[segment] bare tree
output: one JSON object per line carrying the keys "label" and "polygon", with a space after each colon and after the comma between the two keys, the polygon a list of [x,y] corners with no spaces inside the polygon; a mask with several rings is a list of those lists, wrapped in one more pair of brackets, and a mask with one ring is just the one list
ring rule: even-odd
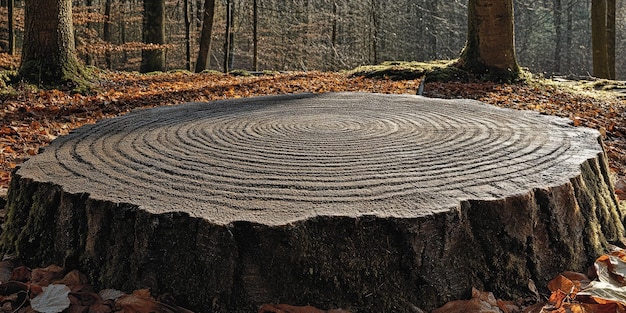
{"label": "bare tree", "polygon": [[13,55],[16,53],[15,40],[15,19],[14,8],[15,4],[14,0],[6,0],[7,4],[8,12],[8,46],[9,54]]}
{"label": "bare tree", "polygon": [[205,0],[204,7],[200,40],[198,56],[195,66],[195,72],[201,72],[207,68],[208,56],[210,52],[212,37],[214,16],[215,14],[215,0]]}

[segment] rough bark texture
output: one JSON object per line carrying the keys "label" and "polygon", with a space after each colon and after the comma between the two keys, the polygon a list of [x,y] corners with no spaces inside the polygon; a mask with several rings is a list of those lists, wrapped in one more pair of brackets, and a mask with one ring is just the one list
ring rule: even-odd
{"label": "rough bark texture", "polygon": [[198,73],[203,71],[207,69],[208,65],[208,57],[210,52],[213,26],[214,15],[215,7],[215,0],[205,0],[204,7],[202,26],[201,34],[200,39],[198,57],[195,66],[195,71]]}
{"label": "rough bark texture", "polygon": [[71,82],[76,83],[82,82],[84,74],[80,63],[75,55],[75,46],[72,19],[72,5],[71,0],[27,0],[25,4],[25,10],[24,41],[22,53],[22,59],[19,72],[21,78],[36,84],[42,83],[46,85],[58,85]]}
{"label": "rough bark texture", "polygon": [[610,79],[611,75],[609,61],[607,22],[607,0],[596,0],[591,2],[592,37],[593,72],[594,77]]}
{"label": "rough bark texture", "polygon": [[[2,237],[3,251],[16,253],[34,266],[54,262],[86,272],[103,287],[129,289],[150,287],[155,293],[171,292],[182,305],[200,311],[253,312],[258,304],[272,302],[347,308],[355,312],[410,312],[413,305],[427,310],[464,295],[473,287],[492,291],[501,297],[510,298],[528,294],[528,278],[541,286],[562,270],[584,271],[608,244],[624,235],[624,210],[618,207],[597,132],[565,125],[561,119],[495,108],[472,101],[427,99],[415,96],[332,94],[328,95],[271,97],[179,106],[138,112],[87,127],[61,138],[14,173],[9,192],[7,221]],[[181,146],[160,147],[158,143],[171,135]],[[426,143],[420,150],[412,145]]]}
{"label": "rough bark texture", "polygon": [[[143,42],[149,44],[156,44],[158,45],[165,44],[165,0],[144,0],[143,29]],[[165,71],[165,53],[164,49],[144,49],[142,52],[142,60],[140,70],[142,72]]]}
{"label": "rough bark texture", "polygon": [[516,58],[514,43],[513,18],[513,0],[470,0],[468,4],[468,30],[467,41],[457,64],[462,68],[491,80],[512,80],[518,78],[520,70]]}

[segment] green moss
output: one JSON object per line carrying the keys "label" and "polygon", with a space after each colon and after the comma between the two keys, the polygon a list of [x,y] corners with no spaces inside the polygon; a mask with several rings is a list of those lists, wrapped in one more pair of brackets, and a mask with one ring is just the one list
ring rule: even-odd
{"label": "green moss", "polygon": [[513,68],[505,69],[491,66],[487,66],[482,60],[479,54],[479,51],[477,47],[478,43],[474,43],[474,48],[470,49],[467,45],[463,50],[460,57],[453,65],[470,73],[478,79],[484,81],[492,81],[497,82],[510,83],[518,81],[520,77],[520,68],[516,62],[512,67]]}
{"label": "green moss", "polygon": [[220,76],[225,74],[219,71],[213,70],[204,70],[200,73],[205,74],[213,75],[217,75]]}
{"label": "green moss", "polygon": [[378,65],[369,65],[357,67],[347,73],[353,76],[359,76],[375,78],[382,78],[396,80],[402,80],[419,79],[425,76],[429,82],[446,81],[458,81],[462,82],[481,81],[516,82],[527,80],[530,74],[522,70],[515,72],[484,68],[478,69],[471,67],[469,69],[457,60],[435,60],[437,61],[424,62],[410,61],[412,62],[392,61],[384,62]]}
{"label": "green moss", "polygon": [[348,73],[353,76],[361,76],[375,78],[382,78],[396,80],[418,79],[426,76],[428,80],[432,82],[437,81],[461,81],[465,82],[470,81],[474,78],[469,73],[457,67],[451,66],[455,62],[451,60],[437,60],[429,62],[421,62],[413,61],[409,62],[393,61],[384,62],[378,65],[370,65],[358,67]]}
{"label": "green moss", "polygon": [[248,71],[241,69],[235,69],[233,70],[228,72],[229,75],[236,76],[242,76],[246,77],[251,76],[253,75]]}
{"label": "green moss", "polygon": [[267,76],[275,76],[279,74],[280,74],[280,72],[272,70],[264,70],[262,73],[262,75]]}
{"label": "green moss", "polygon": [[195,74],[187,70],[181,69],[177,69],[173,70],[167,71],[167,73],[178,74],[180,74],[190,75]]}
{"label": "green moss", "polygon": [[34,60],[24,61],[21,66],[18,73],[18,77],[25,82],[32,83],[46,89],[54,89],[67,90],[80,93],[88,93],[91,91],[93,78],[89,71],[75,58],[69,58],[59,66],[58,62],[53,62],[49,60]]}
{"label": "green moss", "polygon": [[163,74],[163,72],[161,71],[150,71],[152,72],[147,72],[141,74],[148,76],[151,76]]}

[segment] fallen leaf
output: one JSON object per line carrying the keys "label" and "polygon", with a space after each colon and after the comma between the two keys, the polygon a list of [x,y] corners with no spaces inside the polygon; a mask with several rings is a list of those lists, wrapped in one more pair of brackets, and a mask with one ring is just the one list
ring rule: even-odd
{"label": "fallen leaf", "polygon": [[70,306],[70,300],[68,296],[70,292],[70,288],[64,285],[51,284],[46,287],[44,287],[44,291],[40,294],[34,298],[30,300],[31,307],[36,311],[43,313],[57,313],[61,312],[66,309]]}
{"label": "fallen leaf", "polygon": [[258,313],[326,313],[326,311],[316,308],[312,306],[295,306],[284,304],[264,304],[259,308]]}
{"label": "fallen leaf", "polygon": [[63,268],[59,266],[55,265],[50,265],[45,268],[37,268],[32,270],[31,275],[31,282],[38,284],[41,286],[46,286],[55,281],[63,278]]}
{"label": "fallen leaf", "polygon": [[156,301],[150,294],[149,290],[145,289],[135,290],[131,295],[124,295],[118,298],[115,302],[115,311],[123,311],[125,313],[177,313],[180,311],[167,304]]}
{"label": "fallen leaf", "polygon": [[468,313],[496,313],[503,312],[499,306],[497,301],[491,292],[480,291],[474,288],[472,290],[472,299],[468,300],[459,300],[448,302],[441,307],[432,311],[432,313],[457,313],[461,312]]}
{"label": "fallen leaf", "polygon": [[125,293],[121,291],[113,289],[104,289],[100,291],[99,294],[103,300],[115,300],[119,298],[124,295],[125,295]]}
{"label": "fallen leaf", "polygon": [[14,269],[15,265],[13,260],[2,260],[4,261],[0,261],[0,283],[4,283],[9,281],[12,277],[12,273]]}
{"label": "fallen leaf", "polygon": [[580,292],[581,295],[586,295],[590,296],[598,303],[602,304],[610,302],[619,302],[626,305],[626,286],[619,286],[608,282],[598,281],[592,281],[587,287]]}
{"label": "fallen leaf", "polygon": [[[561,274],[557,276],[548,283],[548,289],[553,292],[553,293],[557,291],[561,291],[567,296],[571,297],[575,297],[579,290],[576,283]],[[580,285],[580,283],[577,284]]]}
{"label": "fallen leaf", "polygon": [[85,291],[93,291],[89,284],[87,277],[83,274],[77,270],[72,270],[63,277],[63,279],[55,281],[54,283],[59,284],[63,284],[69,287],[72,292]]}

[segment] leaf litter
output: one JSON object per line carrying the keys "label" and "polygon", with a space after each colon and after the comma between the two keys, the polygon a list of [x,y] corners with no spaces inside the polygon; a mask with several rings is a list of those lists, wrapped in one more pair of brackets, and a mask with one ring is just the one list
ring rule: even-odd
{"label": "leaf litter", "polygon": [[[349,91],[408,94],[416,94],[420,80],[394,80],[354,77],[345,73],[311,72],[274,73],[258,76],[235,76],[212,73],[193,74],[185,72],[172,72],[147,75],[124,72],[101,72],[95,93],[85,95],[56,90],[40,90],[24,85],[0,91],[0,193],[5,192],[11,179],[11,171],[59,136],[64,135],[76,128],[103,119],[121,115],[136,109],[190,102],[277,94],[310,92],[315,93]],[[611,168],[616,178],[616,193],[622,200],[626,199],[626,100],[617,96],[569,89],[555,84],[517,84],[434,82],[426,84],[424,95],[429,97],[474,99],[502,107],[537,111],[541,113],[570,118],[573,125],[595,128],[601,133]],[[66,272],[54,264],[46,268],[29,270],[26,266],[11,268],[13,261],[0,261],[0,312],[34,312],[44,302],[57,311],[68,303],[64,298],[67,292],[69,304],[63,312],[191,312],[183,308],[157,301],[148,290],[138,290],[129,295],[111,288],[96,293],[87,281],[86,276],[77,271]],[[581,273],[566,272],[553,279],[548,286],[552,294],[544,299],[530,280],[528,292],[536,296],[531,299],[520,299],[515,302],[498,300],[489,292],[473,290],[471,299],[453,301],[434,311],[438,313],[457,312],[521,312],[525,313],[546,312],[564,313],[569,312],[609,312],[626,313],[626,259],[624,250],[615,248],[611,253],[600,257],[595,263],[593,280]],[[310,306],[294,306],[286,304],[264,304],[259,308],[258,313],[344,313],[348,311],[338,309],[326,311]]]}

